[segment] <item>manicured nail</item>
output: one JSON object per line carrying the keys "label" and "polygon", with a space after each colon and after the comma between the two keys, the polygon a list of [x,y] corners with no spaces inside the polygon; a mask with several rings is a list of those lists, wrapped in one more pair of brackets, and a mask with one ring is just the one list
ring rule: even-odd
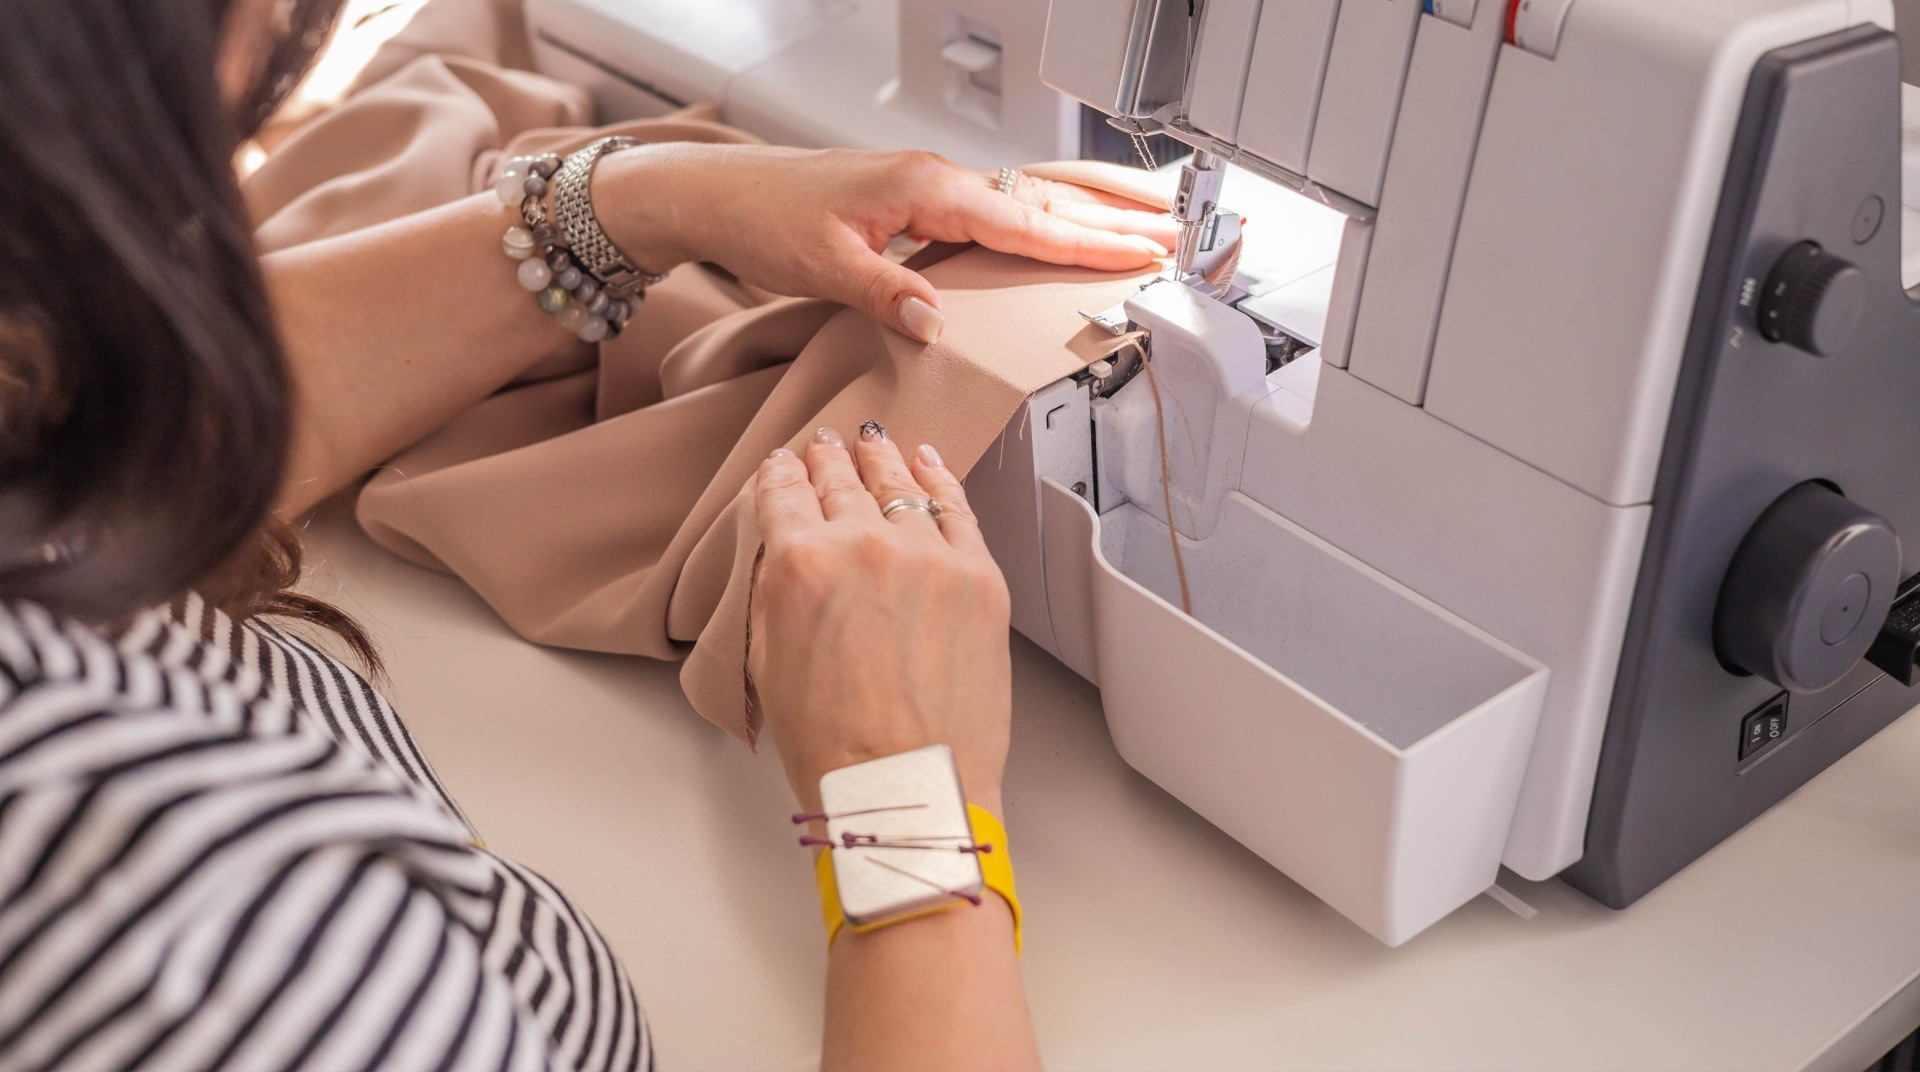
{"label": "manicured nail", "polygon": [[1144,236],[1136,235],[1125,236],[1129,245],[1156,258],[1163,258],[1167,256],[1169,251],[1158,243]]}
{"label": "manicured nail", "polygon": [[859,436],[864,441],[884,441],[888,440],[888,434],[884,426],[875,420],[866,420],[859,429]]}
{"label": "manicured nail", "polygon": [[782,447],[771,451],[768,457],[771,459],[788,459],[796,456],[792,450]]}
{"label": "manicured nail", "polygon": [[900,304],[899,317],[902,325],[908,334],[926,344],[932,344],[938,340],[944,325],[945,318],[942,312],[919,297],[908,297]]}
{"label": "manicured nail", "polygon": [[834,428],[824,426],[815,431],[813,438],[814,442],[845,448],[845,441],[841,434]]}
{"label": "manicured nail", "polygon": [[935,468],[944,468],[944,463],[939,453],[932,444],[928,443],[920,445],[918,453],[922,463]]}

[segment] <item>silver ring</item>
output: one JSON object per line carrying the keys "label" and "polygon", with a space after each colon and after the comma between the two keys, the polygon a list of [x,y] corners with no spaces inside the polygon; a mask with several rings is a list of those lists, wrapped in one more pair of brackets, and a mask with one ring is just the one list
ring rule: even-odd
{"label": "silver ring", "polygon": [[882,507],[883,519],[890,520],[895,514],[905,510],[913,510],[923,512],[931,519],[937,519],[945,509],[939,500],[930,498],[902,497],[890,501]]}
{"label": "silver ring", "polygon": [[998,181],[995,185],[998,192],[1011,197],[1017,184],[1023,176],[1019,169],[1011,167],[1002,167],[999,171]]}

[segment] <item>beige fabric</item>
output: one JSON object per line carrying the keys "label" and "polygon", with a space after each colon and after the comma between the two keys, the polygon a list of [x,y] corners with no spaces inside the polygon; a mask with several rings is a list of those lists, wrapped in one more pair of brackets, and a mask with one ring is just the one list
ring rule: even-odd
{"label": "beige fabric", "polygon": [[[531,373],[393,460],[363,488],[357,514],[375,541],[413,561],[462,576],[521,634],[543,643],[685,661],[681,681],[696,710],[744,739],[755,736],[743,690],[746,592],[759,537],[746,485],[761,459],[776,446],[798,446],[821,423],[849,431],[868,418],[881,420],[902,444],[933,443],[957,473],[971,468],[1028,394],[1092,361],[1106,336],[1084,325],[1077,310],[1108,307],[1138,287],[1139,279],[1054,267],[970,248],[923,269],[942,294],[947,326],[939,344],[924,347],[838,305],[758,295],[711,267],[685,266],[651,293],[623,336],[590,352],[555,330],[555,354]],[[283,142],[246,186],[263,248],[275,249],[368,225],[486,189],[503,156],[536,149],[566,149],[591,139],[588,102],[578,90],[490,62],[497,23],[477,16],[464,39],[456,8],[483,0],[435,0],[426,30],[411,28],[374,64],[391,70]],[[746,141],[738,132],[693,114],[617,128],[645,140]]]}

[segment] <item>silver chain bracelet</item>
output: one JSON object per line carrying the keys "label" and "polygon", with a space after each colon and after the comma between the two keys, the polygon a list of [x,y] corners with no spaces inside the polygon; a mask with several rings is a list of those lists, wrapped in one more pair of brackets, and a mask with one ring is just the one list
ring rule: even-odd
{"label": "silver chain bracelet", "polygon": [[569,156],[554,176],[552,190],[555,219],[567,243],[581,264],[616,297],[626,297],[664,279],[666,274],[650,274],[635,266],[604,231],[593,209],[591,198],[591,176],[601,158],[611,153],[644,145],[634,138],[610,136],[599,139]]}

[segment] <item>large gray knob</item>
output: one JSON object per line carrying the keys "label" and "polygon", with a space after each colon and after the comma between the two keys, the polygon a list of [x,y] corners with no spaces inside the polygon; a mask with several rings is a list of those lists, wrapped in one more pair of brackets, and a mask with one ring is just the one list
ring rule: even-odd
{"label": "large gray knob", "polygon": [[1714,625],[1715,647],[1722,661],[1797,693],[1814,693],[1835,684],[1865,655],[1891,608],[1899,578],[1901,551],[1897,535],[1885,520],[1822,484],[1809,482],[1787,491],[1762,514],[1738,548],[1720,591]]}

